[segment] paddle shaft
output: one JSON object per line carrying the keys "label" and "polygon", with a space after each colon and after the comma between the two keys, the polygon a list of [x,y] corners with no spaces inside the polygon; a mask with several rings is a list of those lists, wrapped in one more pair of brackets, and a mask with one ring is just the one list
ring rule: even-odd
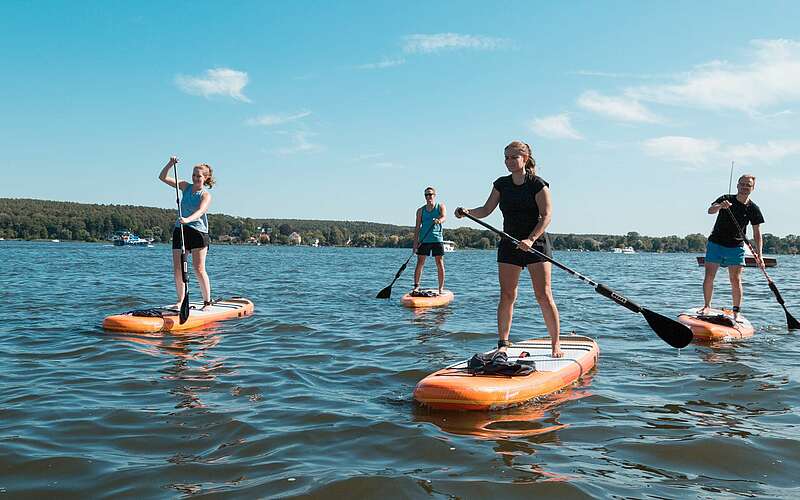
{"label": "paddle shaft", "polygon": [[[412,253],[401,267],[400,267],[391,283],[377,294],[376,298],[383,299],[388,299],[391,295],[391,291],[392,287],[397,280],[405,269],[413,256],[415,252],[412,247]],[[419,240],[420,242],[425,239],[432,230],[435,224],[431,224],[423,237]]]}
{"label": "paddle shaft", "polygon": [[[739,224],[730,208],[726,207],[725,209],[733,222],[740,236],[746,244],[755,257],[759,262],[759,267],[764,275],[770,288],[779,304],[781,305],[785,313],[788,329],[800,329],[800,322],[791,315],[786,306],[785,302],[776,285],[766,271],[762,254],[756,254],[755,250],[747,237],[745,232]],[[729,197],[731,194],[731,188],[734,162],[731,163],[731,173],[729,181]]]}
{"label": "paddle shaft", "polygon": [[[179,222],[181,237],[181,255],[182,277],[185,287],[185,294],[188,294],[188,268],[186,256],[184,232],[183,225]],[[178,218],[182,218],[182,212],[179,188],[179,183],[177,173],[177,162],[173,164],[173,168],[175,180],[176,200],[178,208]]]}
{"label": "paddle shaft", "polygon": [[[534,248],[530,248],[530,252],[534,253],[559,268],[589,284],[600,294],[625,307],[635,313],[641,313],[643,309],[642,307],[604,285],[593,280],[577,272]],[[462,213],[468,218],[507,239],[516,245],[519,245],[519,240],[496,228],[476,218],[468,213]]]}
{"label": "paddle shaft", "polygon": [[[739,235],[747,245],[753,255],[756,256],[755,249],[747,237],[745,232],[738,223],[730,207],[725,209],[736,227]],[[731,190],[732,188],[732,180],[734,164],[732,160],[731,164],[731,168],[729,180],[729,196],[732,196]],[[770,284],[770,288],[773,288],[773,283],[763,266],[759,266],[759,267]],[[762,264],[764,263],[763,258],[759,253],[758,258]],[[783,300],[779,293],[777,293],[780,303],[783,304]]]}
{"label": "paddle shaft", "polygon": [[[765,269],[763,258],[760,254],[757,257],[761,263],[759,267],[768,282],[770,288],[773,292],[780,305],[784,306],[784,301],[774,282],[768,274]],[[726,210],[734,223],[740,235],[750,250],[755,256],[757,255],[753,246],[742,229],[729,207],[724,210]]]}
{"label": "paddle shaft", "polygon": [[[415,249],[412,248],[412,251],[408,258],[398,271],[393,281],[389,286],[391,286],[394,284],[401,274],[406,268],[411,259],[415,253]],[[426,232],[419,241],[419,244],[422,244],[422,240],[424,240],[431,232],[435,224],[431,224],[431,225]]]}

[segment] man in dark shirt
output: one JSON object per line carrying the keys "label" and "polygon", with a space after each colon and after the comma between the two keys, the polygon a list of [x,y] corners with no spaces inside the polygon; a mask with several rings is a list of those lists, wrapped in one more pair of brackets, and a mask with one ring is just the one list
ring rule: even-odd
{"label": "man in dark shirt", "polygon": [[746,173],[738,179],[736,195],[723,195],[716,199],[708,209],[708,214],[717,214],[717,218],[712,232],[708,239],[705,261],[705,276],[703,285],[704,297],[704,307],[700,310],[701,314],[711,307],[715,275],[720,266],[728,267],[732,290],[734,317],[738,316],[741,307],[742,291],[741,273],[745,262],[745,254],[744,247],[747,224],[752,224],[755,247],[750,247],[759,266],[763,268],[762,251],[762,238],[760,225],[765,221],[759,208],[749,197],[755,186],[755,177]]}

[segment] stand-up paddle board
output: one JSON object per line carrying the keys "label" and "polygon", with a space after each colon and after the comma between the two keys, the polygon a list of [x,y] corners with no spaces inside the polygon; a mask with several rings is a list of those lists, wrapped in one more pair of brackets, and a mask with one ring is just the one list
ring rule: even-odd
{"label": "stand-up paddle board", "polygon": [[179,309],[166,307],[131,311],[106,317],[103,322],[103,328],[109,330],[136,333],[145,333],[186,330],[196,328],[219,321],[247,316],[253,313],[254,305],[250,300],[239,297],[215,300],[211,305],[203,306],[203,302],[197,303],[190,303],[190,310],[188,320],[182,324],[179,323]]}
{"label": "stand-up paddle board", "polygon": [[508,361],[532,367],[534,371],[520,376],[476,374],[470,372],[466,360],[433,373],[420,381],[414,391],[414,399],[423,405],[436,409],[463,410],[493,410],[521,404],[534,398],[555,392],[575,382],[590,371],[597,363],[599,348],[593,339],[581,336],[561,336],[560,343],[564,358],[553,358],[551,352],[551,342],[549,337],[528,340],[514,344],[507,349]]}
{"label": "stand-up paddle board", "polygon": [[420,295],[415,295],[411,293],[407,293],[401,298],[401,302],[405,307],[414,308],[421,308],[443,306],[448,304],[454,300],[454,293],[446,289],[440,294],[438,294],[438,290],[431,289],[420,290]]}
{"label": "stand-up paddle board", "polygon": [[751,323],[741,313],[734,319],[732,310],[708,309],[702,315],[698,314],[701,308],[693,308],[678,316],[678,321],[690,328],[694,336],[694,340],[703,341],[723,341],[753,337],[754,329]]}

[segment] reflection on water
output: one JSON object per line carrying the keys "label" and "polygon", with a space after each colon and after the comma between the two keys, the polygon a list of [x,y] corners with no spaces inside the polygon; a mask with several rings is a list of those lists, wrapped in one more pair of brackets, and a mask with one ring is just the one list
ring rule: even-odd
{"label": "reflection on water", "polygon": [[225,369],[221,358],[208,358],[211,349],[218,345],[222,339],[218,328],[213,325],[198,331],[165,332],[136,334],[113,332],[106,336],[115,340],[133,343],[139,352],[152,356],[160,356],[175,357],[174,362],[161,368],[163,374],[162,379],[181,383],[170,389],[169,393],[179,398],[175,408],[204,408],[199,394],[209,389],[208,383],[214,381],[218,373]]}
{"label": "reflection on water", "polygon": [[[432,423],[445,432],[452,434],[470,436],[483,439],[506,439],[547,435],[568,427],[558,421],[558,407],[568,402],[582,399],[591,395],[589,389],[593,375],[591,372],[585,376],[576,384],[556,393],[537,399],[526,404],[499,411],[452,411],[434,410],[422,405],[415,405],[413,415],[415,421]],[[535,442],[557,442],[556,434]]]}

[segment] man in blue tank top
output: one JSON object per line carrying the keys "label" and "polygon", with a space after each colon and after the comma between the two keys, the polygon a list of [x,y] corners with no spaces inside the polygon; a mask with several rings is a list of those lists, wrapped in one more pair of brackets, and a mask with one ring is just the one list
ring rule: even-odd
{"label": "man in blue tank top", "polygon": [[438,294],[444,291],[445,271],[443,258],[444,254],[442,224],[445,219],[446,208],[443,203],[436,203],[436,190],[432,187],[426,187],[424,193],[426,204],[417,210],[413,246],[418,258],[414,274],[414,287],[412,293],[419,292],[419,284],[426,257],[430,255],[434,256],[437,265],[438,285]]}

